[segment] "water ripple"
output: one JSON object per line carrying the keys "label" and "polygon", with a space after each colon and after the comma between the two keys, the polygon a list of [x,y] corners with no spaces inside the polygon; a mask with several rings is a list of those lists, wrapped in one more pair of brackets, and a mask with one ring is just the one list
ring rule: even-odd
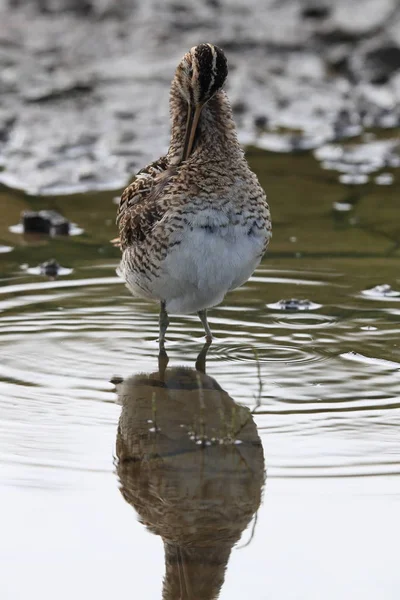
{"label": "water ripple", "polygon": [[[366,310],[354,305],[353,285],[336,284],[339,274],[318,272],[275,272],[273,277],[262,270],[245,288],[229,295],[223,305],[210,312],[210,323],[216,338],[208,356],[207,371],[236,400],[254,410],[265,442],[272,477],[343,477],[397,473],[400,451],[395,442],[400,422],[400,358],[397,352],[400,327],[396,310],[377,307]],[[1,289],[0,349],[1,465],[14,465],[17,471],[13,478],[25,478],[28,466],[29,480],[46,478],[46,468],[58,469],[65,474],[76,471],[97,472],[113,468],[111,463],[99,463],[96,452],[105,441],[111,445],[118,414],[111,377],[154,371],[157,367],[158,310],[155,305],[132,299],[119,279],[114,276],[79,277],[79,269],[75,278],[59,281],[37,281],[16,279],[4,280]],[[166,338],[170,364],[193,364],[204,340],[201,324],[195,316],[173,317]],[[271,310],[265,299],[281,296],[281,288],[293,280],[306,296],[312,285],[318,291],[312,301],[323,307],[322,312],[288,312]],[[111,264],[101,266],[101,272],[115,267]]]}

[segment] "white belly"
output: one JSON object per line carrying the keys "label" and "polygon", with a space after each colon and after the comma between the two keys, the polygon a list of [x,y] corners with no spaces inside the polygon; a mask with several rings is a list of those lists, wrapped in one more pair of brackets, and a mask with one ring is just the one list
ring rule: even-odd
{"label": "white belly", "polygon": [[247,229],[237,225],[231,225],[222,229],[210,230],[204,228],[194,227],[192,231],[188,231],[178,246],[174,247],[163,263],[160,272],[160,276],[154,283],[153,291],[157,297],[166,301],[167,311],[171,313],[184,314],[192,313],[220,304],[227,292],[243,284],[251,275],[260,261],[265,239],[264,235],[248,235]]}

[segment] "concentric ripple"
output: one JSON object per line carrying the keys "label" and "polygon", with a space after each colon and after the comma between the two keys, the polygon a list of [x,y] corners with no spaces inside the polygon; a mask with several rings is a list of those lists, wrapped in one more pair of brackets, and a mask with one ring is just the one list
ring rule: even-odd
{"label": "concentric ripple", "polygon": [[[400,454],[396,433],[400,424],[400,358],[398,352],[399,322],[388,307],[359,305],[352,283],[343,281],[338,286],[333,273],[300,272],[292,271],[260,271],[247,285],[228,296],[224,304],[209,312],[209,321],[216,338],[208,356],[207,370],[233,398],[254,410],[266,445],[270,475],[278,477],[319,477],[397,474]],[[39,280],[21,274],[4,282],[0,290],[0,318],[1,467],[8,481],[37,481],[41,486],[48,478],[49,469],[59,469],[58,485],[73,485],[82,470],[93,473],[113,468],[111,462],[99,462],[96,453],[102,443],[111,445],[118,414],[112,376],[126,377],[139,372],[150,372],[157,369],[158,310],[156,306],[133,298],[114,274],[114,263],[100,269],[80,269],[58,281]],[[172,317],[167,337],[167,347],[171,365],[184,364],[193,366],[204,339],[201,325],[196,316]],[[309,298],[318,308],[311,311],[283,311],[272,308],[269,299],[283,297],[295,281],[297,297]]]}

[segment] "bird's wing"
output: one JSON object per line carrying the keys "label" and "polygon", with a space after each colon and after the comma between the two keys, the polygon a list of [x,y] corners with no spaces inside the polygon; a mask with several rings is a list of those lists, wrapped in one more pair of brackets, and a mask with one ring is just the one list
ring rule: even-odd
{"label": "bird's wing", "polygon": [[153,224],[162,217],[162,212],[156,202],[156,200],[168,181],[171,173],[166,157],[162,157],[138,172],[133,181],[123,192],[120,201],[117,216],[117,223],[119,227],[120,239],[120,245],[122,249],[137,242],[143,241],[152,228]]}

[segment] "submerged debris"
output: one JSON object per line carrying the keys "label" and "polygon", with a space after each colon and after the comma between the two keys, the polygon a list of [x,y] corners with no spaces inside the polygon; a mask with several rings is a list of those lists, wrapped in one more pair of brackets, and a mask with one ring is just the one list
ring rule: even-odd
{"label": "submerged debris", "polygon": [[52,279],[54,279],[59,276],[70,275],[74,269],[62,267],[55,259],[50,259],[42,263],[36,267],[30,267],[27,265],[21,265],[21,269],[25,271],[30,274],[37,275],[44,275]]}
{"label": "submerged debris", "polygon": [[306,311],[316,309],[321,307],[321,305],[314,303],[309,300],[305,299],[297,299],[294,298],[290,299],[283,299],[277,302],[278,303],[268,304],[268,308],[276,309],[284,311]]}
{"label": "submerged debris", "polygon": [[392,298],[396,298],[400,297],[400,291],[396,291],[392,289],[392,287],[388,284],[381,284],[369,289],[365,290],[361,292],[362,295],[367,297],[381,299]]}
{"label": "submerged debris", "polygon": [[51,278],[56,278],[61,268],[58,262],[54,259],[50,259],[50,260],[43,263],[40,266],[41,273]]}

